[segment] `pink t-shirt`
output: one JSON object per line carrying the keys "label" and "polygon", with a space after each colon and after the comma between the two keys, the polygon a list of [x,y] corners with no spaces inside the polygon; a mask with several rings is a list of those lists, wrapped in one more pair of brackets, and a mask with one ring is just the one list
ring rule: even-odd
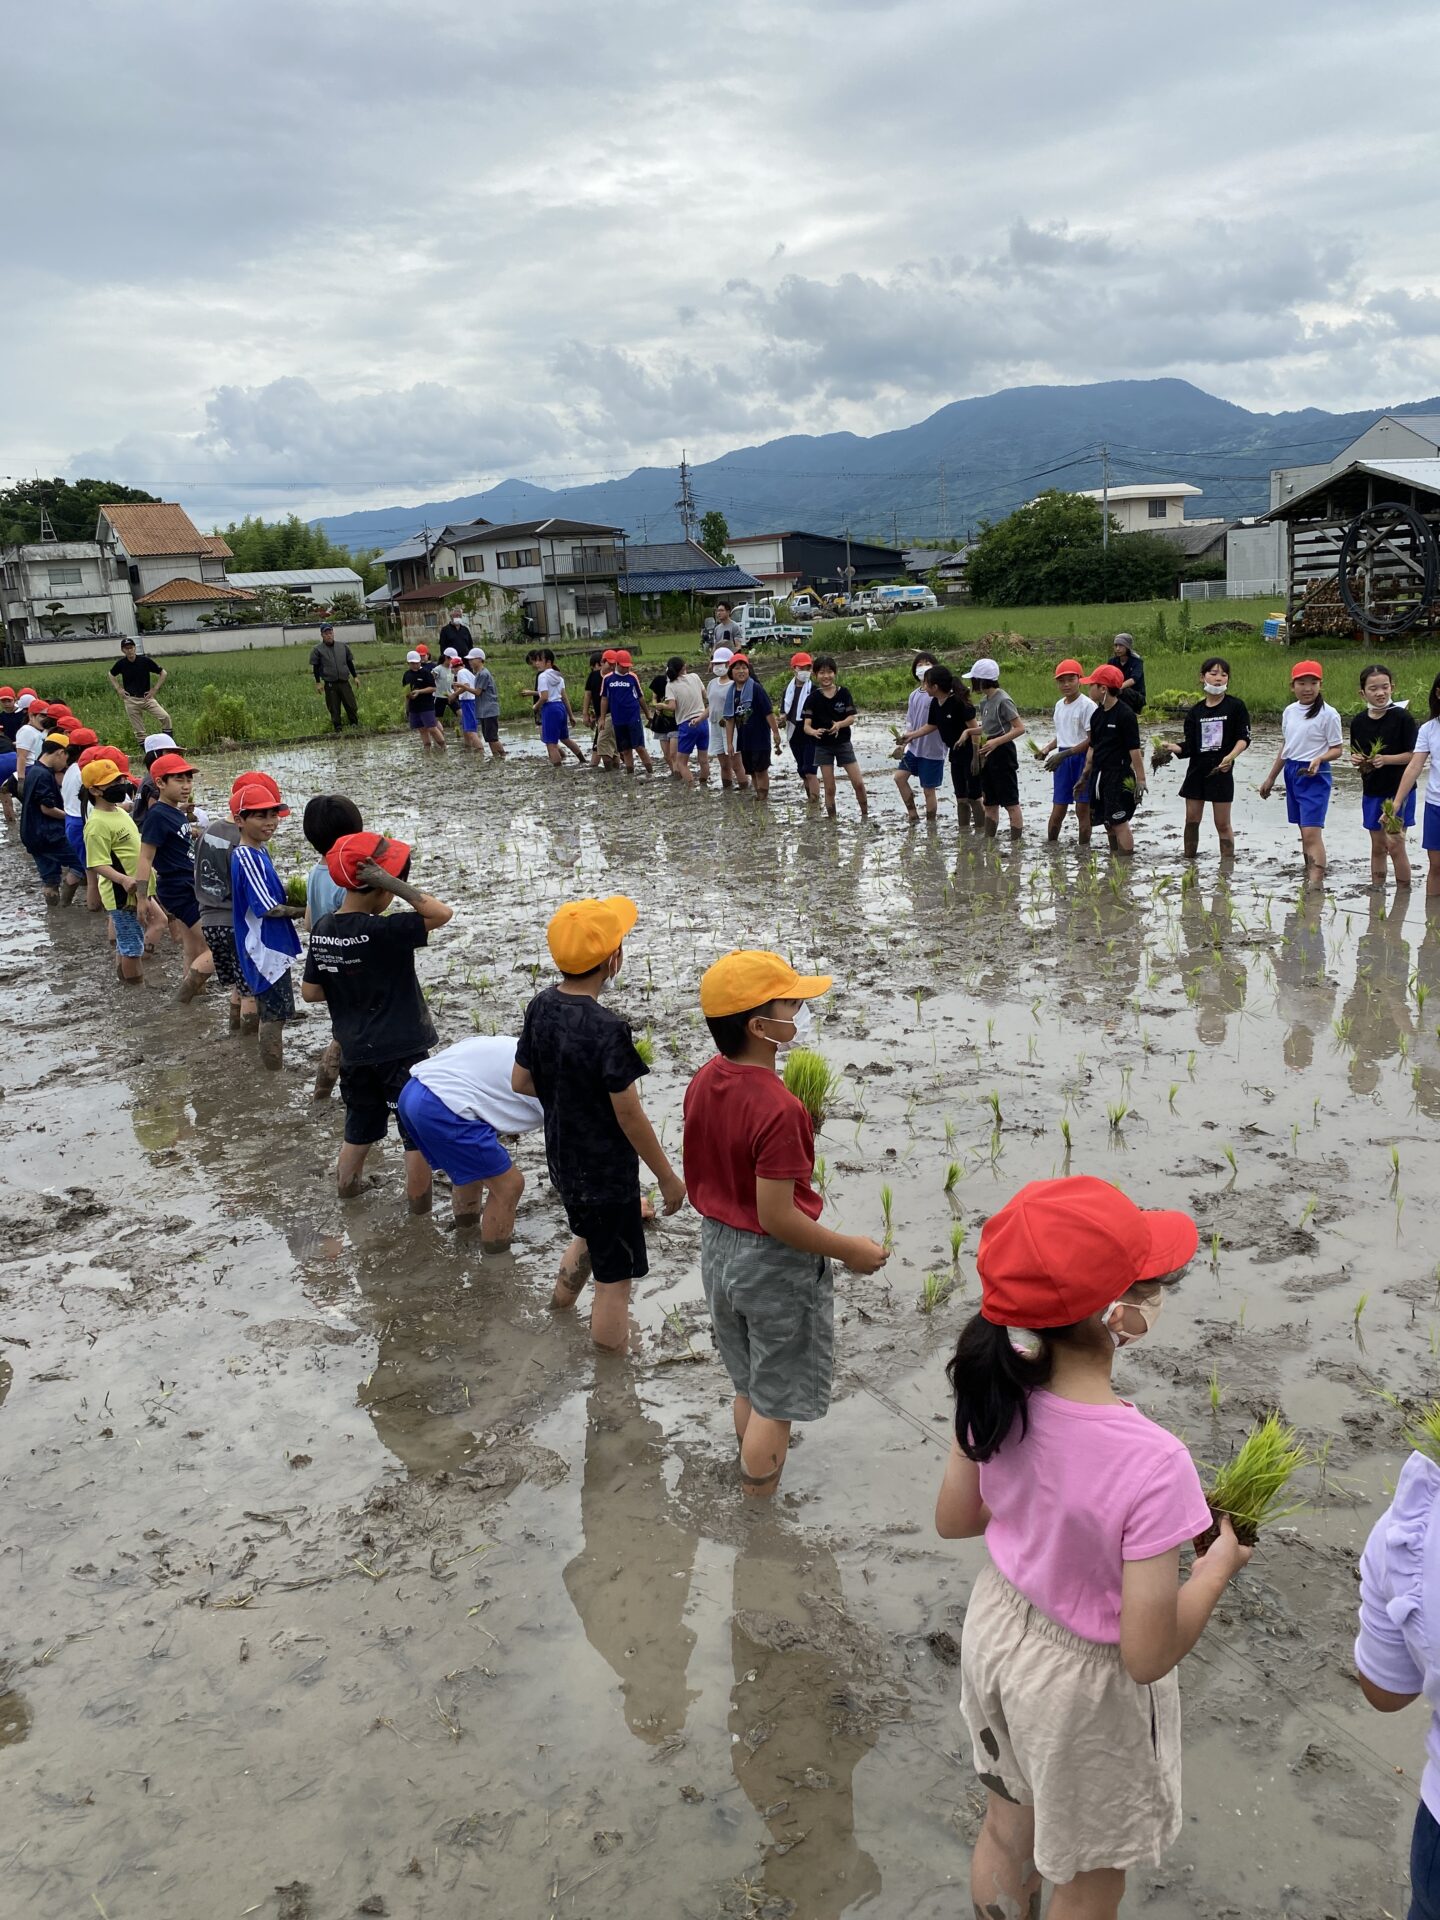
{"label": "pink t-shirt", "polygon": [[1003,1576],[1041,1612],[1086,1640],[1119,1643],[1123,1561],[1153,1558],[1205,1532],[1211,1518],[1193,1461],[1184,1444],[1129,1405],[1084,1405],[1041,1390],[1028,1397],[1028,1431],[1022,1440],[1018,1423],[996,1456],[980,1466],[980,1493],[992,1516],[985,1537],[992,1560]]}

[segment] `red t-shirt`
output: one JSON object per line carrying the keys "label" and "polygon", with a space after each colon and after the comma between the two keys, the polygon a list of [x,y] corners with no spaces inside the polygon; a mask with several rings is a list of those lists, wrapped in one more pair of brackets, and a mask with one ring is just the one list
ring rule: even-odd
{"label": "red t-shirt", "polygon": [[818,1219],[824,1202],[811,1185],[814,1163],[813,1129],[808,1112],[771,1069],[735,1062],[717,1054],[693,1078],[684,1097],[683,1173],[690,1203],[700,1215],[751,1233],[763,1233],[756,1209],[755,1179],[793,1180],[795,1207],[809,1218]]}

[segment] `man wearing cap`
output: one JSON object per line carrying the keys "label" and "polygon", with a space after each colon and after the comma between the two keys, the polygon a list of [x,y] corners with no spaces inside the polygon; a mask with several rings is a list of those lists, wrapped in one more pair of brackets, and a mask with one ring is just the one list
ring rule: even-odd
{"label": "man wearing cap", "polygon": [[1126,632],[1120,632],[1114,636],[1111,665],[1119,669],[1121,676],[1119,698],[1137,714],[1145,708],[1146,694],[1144,663],[1134,648],[1133,636]]}
{"label": "man wearing cap", "polygon": [[309,663],[317,691],[323,692],[333,729],[338,733],[342,728],[342,712],[352,726],[358,726],[357,681],[356,670],[348,643],[337,641],[333,622],[327,620],[321,623],[319,643],[312,649]]}
{"label": "man wearing cap", "polygon": [[862,1274],[876,1271],[888,1258],[886,1249],[868,1238],[837,1233],[818,1224],[824,1201],[813,1186],[814,1146],[812,1118],[776,1073],[778,1052],[804,1039],[810,1001],[830,989],[831,977],[800,975],[776,953],[752,950],[730,953],[707,969],[700,983],[700,1007],[719,1052],[693,1078],[685,1094],[683,1142],[687,1191],[701,1219],[702,1279],[717,1344],[735,1390],[733,1413],[744,1492],[759,1499],[774,1495],[785,1460],[793,1421],[818,1420],[828,1408],[833,1372],[833,1259]]}
{"label": "man wearing cap", "polygon": [[150,655],[138,653],[136,640],[126,636],[121,642],[121,653],[109,670],[109,677],[121,699],[137,739],[141,739],[157,724],[167,731],[171,724],[170,714],[162,708],[155,696],[168,677],[168,671]]}
{"label": "man wearing cap", "polygon": [[597,1284],[590,1326],[595,1344],[616,1351],[627,1345],[631,1283],[649,1272],[638,1173],[641,1158],[657,1181],[665,1213],[675,1213],[685,1201],[685,1186],[669,1162],[640,1101],[637,1082],[649,1071],[634,1044],[628,1022],[600,1004],[600,995],[623,966],[623,943],[638,918],[635,903],[623,896],[566,902],[549,921],[546,941],[562,979],[530,1000],[517,1046],[511,1085],[515,1092],[539,1099],[544,1112],[547,1166],[575,1237],[563,1257],[551,1300],[557,1310],[573,1309],[590,1273]]}
{"label": "man wearing cap", "polygon": [[1083,779],[1092,791],[1092,815],[1104,824],[1112,851],[1128,854],[1135,850],[1130,822],[1146,790],[1146,772],[1135,708],[1121,699],[1124,675],[1118,665],[1108,664],[1096,668],[1081,684],[1096,688],[1097,706],[1090,723],[1090,744],[1086,755]]}

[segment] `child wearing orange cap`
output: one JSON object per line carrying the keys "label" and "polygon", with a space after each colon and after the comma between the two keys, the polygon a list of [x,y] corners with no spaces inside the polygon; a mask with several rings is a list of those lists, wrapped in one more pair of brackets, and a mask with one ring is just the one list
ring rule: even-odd
{"label": "child wearing orange cap", "polygon": [[546,941],[562,979],[530,1000],[517,1046],[511,1084],[515,1092],[537,1098],[543,1107],[547,1165],[573,1235],[555,1282],[551,1305],[560,1311],[573,1308],[590,1274],[597,1285],[590,1328],[596,1345],[617,1351],[626,1345],[631,1283],[648,1272],[639,1178],[641,1159],[658,1181],[665,1213],[675,1213],[685,1200],[685,1185],[672,1168],[639,1099],[638,1082],[649,1071],[635,1046],[628,1021],[600,1004],[601,993],[623,967],[623,944],[639,914],[634,902],[622,896],[568,902],[550,919]]}
{"label": "child wearing orange cap", "polygon": [[1343,752],[1343,731],[1339,713],[1323,699],[1323,663],[1306,659],[1292,669],[1292,689],[1296,697],[1282,712],[1282,747],[1258,792],[1267,800],[1283,766],[1288,820],[1299,828],[1307,882],[1322,883],[1328,862],[1323,835],[1333,783],[1331,764]]}
{"label": "child wearing orange cap", "polygon": [[1092,815],[1098,816],[1105,829],[1112,852],[1133,854],[1134,840],[1130,822],[1145,793],[1147,782],[1136,711],[1124,698],[1123,671],[1114,664],[1102,664],[1081,682],[1098,690],[1096,704],[1090,720],[1090,736],[1082,775],[1092,794]]}
{"label": "child wearing orange cap", "polygon": [[781,693],[781,719],[787,730],[787,740],[809,802],[819,802],[820,784],[817,769],[817,743],[806,727],[806,710],[813,694],[812,682],[814,665],[812,655],[806,651],[797,651],[790,657],[791,677]]}
{"label": "child wearing orange cap", "polygon": [[702,1218],[701,1273],[715,1338],[735,1390],[733,1412],[744,1492],[759,1499],[774,1495],[787,1454],[792,1423],[822,1418],[830,1400],[834,1349],[832,1259],[860,1273],[874,1273],[888,1258],[885,1248],[867,1237],[840,1234],[818,1224],[824,1201],[813,1186],[814,1146],[811,1116],[776,1074],[779,1052],[804,1038],[811,1000],[829,990],[830,976],[801,976],[776,953],[743,950],[724,956],[702,975],[699,1001],[719,1053],[693,1077],[684,1100],[684,1165],[687,1193]]}
{"label": "child wearing orange cap", "polygon": [[291,904],[265,848],[290,810],[282,802],[278,788],[268,776],[245,776],[232,788],[231,813],[239,828],[239,841],[231,854],[230,869],[236,954],[242,981],[255,1003],[256,1015],[242,1017],[241,1032],[258,1031],[261,1063],[269,1071],[282,1069],[284,1024],[295,1015],[291,963],[302,949],[292,922],[303,914],[305,908]]}
{"label": "child wearing orange cap", "polygon": [[[395,1108],[413,1067],[426,1058],[438,1038],[415,971],[414,953],[454,916],[452,908],[408,883],[412,849],[406,844],[371,832],[351,832],[335,840],[324,858],[332,880],[345,890],[342,906],[321,916],[312,929],[302,983],[302,998],[327,1005],[340,1051],[339,1084],[345,1108],[344,1138],[337,1167],[337,1192],[342,1199],[357,1198],[364,1189],[363,1168],[371,1146],[384,1139],[392,1113],[405,1154],[407,1197],[412,1214],[430,1211],[431,1173],[425,1157],[415,1146]],[[412,907],[410,913],[386,913],[397,897]]]}
{"label": "child wearing orange cap", "polygon": [[25,723],[25,713],[17,707],[15,689],[5,686],[0,688],[0,800],[6,825],[15,824],[15,801],[18,797],[18,788],[15,778],[17,759],[15,748],[15,737]]}
{"label": "child wearing orange cap", "polygon": [[1116,1348],[1147,1329],[1157,1309],[1154,1293],[1136,1310],[1127,1296],[1184,1268],[1197,1248],[1196,1224],[1184,1213],[1143,1211],[1107,1182],[1087,1177],[1032,1182],[986,1223],[978,1246],[981,1310],[964,1326],[948,1370],[955,1398],[954,1438],[936,1508],[936,1529],[944,1539],[984,1538],[988,1559],[968,1600],[962,1636],[962,1708],[989,1803],[970,1869],[975,1912],[1038,1912],[1043,1880],[1062,1888],[1050,1910],[1098,1920],[1117,1914],[1130,1868],[1157,1865],[1181,1826],[1179,1662],[1195,1645],[1229,1580],[1250,1558],[1227,1519],[1182,1584],[1179,1549],[1212,1528],[1210,1511],[1186,1446],[1116,1394],[1111,1379]]}
{"label": "child wearing orange cap", "polygon": [[1055,667],[1054,678],[1060,696],[1053,707],[1051,739],[1037,748],[1038,755],[1052,770],[1052,806],[1047,827],[1047,840],[1056,843],[1071,805],[1075,810],[1079,845],[1089,844],[1091,833],[1091,791],[1085,776],[1086,758],[1090,742],[1089,725],[1097,704],[1082,692],[1083,666],[1077,659],[1063,659]]}

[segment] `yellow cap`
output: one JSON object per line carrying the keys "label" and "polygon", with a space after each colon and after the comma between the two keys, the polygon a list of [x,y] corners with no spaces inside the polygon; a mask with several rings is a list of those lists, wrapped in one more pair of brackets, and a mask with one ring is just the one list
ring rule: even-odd
{"label": "yellow cap", "polygon": [[567,903],[558,910],[548,924],[547,939],[551,955],[560,971],[568,975],[585,974],[600,966],[619,948],[636,923],[639,908],[628,897],[616,895],[601,899],[587,898]]}
{"label": "yellow cap", "polygon": [[747,950],[730,953],[714,963],[702,976],[700,993],[702,1013],[709,1018],[750,1011],[775,999],[811,1000],[827,991],[832,984],[832,976],[804,975],[798,973],[779,955],[768,951]]}
{"label": "yellow cap", "polygon": [[121,769],[116,762],[103,758],[98,758],[87,763],[81,770],[82,784],[87,788],[101,789],[122,777]]}

